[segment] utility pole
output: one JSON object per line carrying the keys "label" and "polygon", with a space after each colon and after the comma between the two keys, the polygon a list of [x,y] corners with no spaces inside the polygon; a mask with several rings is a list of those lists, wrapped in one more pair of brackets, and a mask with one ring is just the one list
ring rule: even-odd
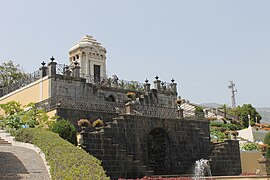
{"label": "utility pole", "polygon": [[230,86],[229,84],[228,88],[231,89],[231,93],[232,93],[231,97],[232,103],[232,107],[233,109],[236,108],[236,104],[235,95],[237,91],[237,89],[235,89],[235,83],[232,81],[228,81],[230,82]]}

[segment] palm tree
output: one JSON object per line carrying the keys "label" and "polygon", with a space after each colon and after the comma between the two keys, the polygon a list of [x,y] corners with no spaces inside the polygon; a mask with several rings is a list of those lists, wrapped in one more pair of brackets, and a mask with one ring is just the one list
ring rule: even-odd
{"label": "palm tree", "polygon": [[225,125],[227,122],[226,123],[227,116],[227,112],[228,108],[227,104],[224,104],[222,105],[218,108],[223,110],[223,119],[222,119]]}

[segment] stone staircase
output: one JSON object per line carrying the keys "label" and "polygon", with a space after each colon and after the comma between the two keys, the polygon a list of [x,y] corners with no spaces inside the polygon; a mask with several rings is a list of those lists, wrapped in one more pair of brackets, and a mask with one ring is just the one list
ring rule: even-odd
{"label": "stone staircase", "polygon": [[11,146],[12,144],[5,140],[0,137],[0,146]]}
{"label": "stone staircase", "polygon": [[119,177],[138,177],[149,176],[153,175],[154,171],[150,169],[142,162],[134,156],[134,155],[125,144],[126,143],[120,141],[115,135],[115,131],[120,131],[124,128],[118,126],[117,119],[112,122],[108,122],[106,126],[96,130],[88,134],[89,138],[90,136],[94,139],[90,140],[88,138],[87,143],[87,150],[93,155],[102,161],[102,165],[108,174],[111,178]]}

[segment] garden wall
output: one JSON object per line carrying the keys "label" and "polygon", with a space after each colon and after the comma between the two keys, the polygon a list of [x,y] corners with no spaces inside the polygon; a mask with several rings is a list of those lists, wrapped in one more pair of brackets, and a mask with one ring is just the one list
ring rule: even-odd
{"label": "garden wall", "polygon": [[210,150],[209,127],[208,121],[202,120],[166,119],[145,117],[143,116],[126,115],[114,119],[104,127],[96,129],[95,131],[84,134],[84,139],[87,151],[88,151],[102,161],[102,164],[108,174],[112,178],[117,178],[121,177],[128,178],[142,177],[146,175],[157,174],[184,174],[192,172],[194,162],[199,159],[203,158],[207,159]]}
{"label": "garden wall", "polygon": [[217,176],[224,176],[239,175],[242,173],[241,164],[240,154],[239,145],[239,141],[235,140],[225,140],[225,142],[215,144],[213,147],[210,157],[209,157],[212,174],[212,175]]}

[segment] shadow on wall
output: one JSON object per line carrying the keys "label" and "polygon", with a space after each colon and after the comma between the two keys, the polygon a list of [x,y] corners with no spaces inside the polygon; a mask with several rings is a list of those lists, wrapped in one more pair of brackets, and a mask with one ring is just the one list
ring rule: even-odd
{"label": "shadow on wall", "polygon": [[18,174],[29,174],[29,173],[25,167],[22,163],[14,154],[7,152],[0,152],[0,160],[1,164],[0,169],[0,179],[7,179],[18,180],[23,178]]}

